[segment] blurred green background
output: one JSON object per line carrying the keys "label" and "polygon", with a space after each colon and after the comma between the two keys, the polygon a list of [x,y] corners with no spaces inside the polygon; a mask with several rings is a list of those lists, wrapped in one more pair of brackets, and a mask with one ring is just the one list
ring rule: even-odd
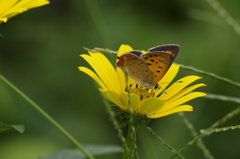
{"label": "blurred green background", "polygon": [[[73,135],[80,143],[102,145],[121,144],[106,112],[95,83],[87,75],[78,71],[77,66],[89,66],[79,55],[87,52],[82,47],[92,48],[98,47],[116,50],[122,44],[129,44],[135,49],[146,50],[152,47],[163,44],[177,44],[181,46],[180,52],[175,62],[218,74],[236,81],[240,80],[240,56],[239,51],[240,37],[210,6],[206,1],[174,0],[163,0],[159,1],[153,0],[123,0],[119,1],[105,0],[67,0],[52,0],[50,4],[42,7],[36,8],[19,15],[0,25],[0,33],[5,37],[0,39],[0,73],[14,84],[31,98]],[[75,148],[72,144],[54,127],[23,99],[4,83],[0,81],[0,121],[9,124],[23,124],[27,128],[23,134],[13,131],[8,131],[0,134],[0,159],[35,159],[41,156],[46,156],[65,148]],[[188,103],[194,106],[194,111],[186,114],[195,127],[197,131],[206,128],[232,110],[236,108],[239,104],[203,98],[198,98]],[[193,138],[178,114],[168,116],[153,120],[149,124],[163,139],[176,149],[182,147]],[[202,138],[207,147],[216,159],[235,158],[240,158],[240,145],[239,130],[211,134],[213,135]],[[138,132],[138,148],[141,158],[167,158],[171,156],[171,152],[141,127]],[[176,79],[180,78],[186,75],[198,75],[205,77],[197,82],[207,83],[207,87],[199,88],[198,91],[216,94],[238,97],[240,90],[217,80],[187,70],[181,69]],[[240,1],[236,0],[228,1],[220,0],[219,2],[236,20],[240,19]],[[194,144],[182,154],[185,158],[203,159],[202,151]],[[240,116],[236,116],[222,126],[239,125]],[[100,156],[96,158],[121,158],[121,153],[110,155]],[[114,62],[114,55],[107,55]]]}

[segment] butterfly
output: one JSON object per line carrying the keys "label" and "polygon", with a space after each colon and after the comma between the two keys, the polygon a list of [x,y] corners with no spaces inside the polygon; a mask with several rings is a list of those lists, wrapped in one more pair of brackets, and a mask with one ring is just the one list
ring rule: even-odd
{"label": "butterfly", "polygon": [[156,90],[160,88],[159,87],[158,83],[163,77],[166,73],[172,64],[178,54],[180,47],[179,45],[172,44],[168,44],[166,45],[162,45],[151,48],[148,51],[148,53],[142,53],[141,51],[135,50],[125,53],[118,57],[117,56],[118,61],[116,65],[116,66],[120,68],[125,72],[127,69],[128,76],[135,80],[139,85],[148,88]]}

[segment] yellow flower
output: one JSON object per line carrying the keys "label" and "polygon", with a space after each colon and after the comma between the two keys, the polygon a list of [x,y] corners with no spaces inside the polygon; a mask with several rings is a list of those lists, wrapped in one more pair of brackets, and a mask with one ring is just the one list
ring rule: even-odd
{"label": "yellow flower", "polygon": [[[173,79],[176,75],[179,69],[180,65],[173,64],[163,78],[159,82],[161,89],[157,90],[153,90],[139,87],[136,87],[136,82],[128,76],[127,81],[124,73],[119,67],[115,68],[103,54],[99,52],[88,51],[89,55],[85,54],[79,55],[82,57],[89,63],[95,72],[85,67],[79,67],[79,70],[85,73],[91,77],[99,85],[99,89],[103,96],[111,102],[115,104],[125,111],[132,109],[133,112],[137,112],[138,114],[147,116],[149,118],[157,118],[172,114],[178,112],[187,111],[191,111],[193,110],[192,106],[183,104],[193,99],[199,97],[205,96],[207,94],[200,92],[190,92],[197,88],[206,85],[202,83],[187,87],[191,83],[201,78],[193,75],[184,77],[180,79],[165,90],[165,89]],[[118,56],[129,51],[133,50],[130,46],[126,45],[121,45],[118,51]],[[130,93],[126,92],[126,88],[130,88]]]}
{"label": "yellow flower", "polygon": [[49,4],[49,1],[47,0],[0,0],[0,23],[5,22],[7,22],[8,19],[14,16],[30,9],[33,8],[41,6],[48,4]]}

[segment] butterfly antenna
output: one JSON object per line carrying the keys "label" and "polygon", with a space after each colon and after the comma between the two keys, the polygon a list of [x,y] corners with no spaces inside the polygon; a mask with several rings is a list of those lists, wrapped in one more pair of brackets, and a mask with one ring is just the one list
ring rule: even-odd
{"label": "butterfly antenna", "polygon": [[[162,89],[162,93],[161,91],[157,96],[158,97],[163,93],[167,94],[166,89],[167,88],[163,89],[162,87],[159,87],[159,89]],[[165,82],[160,84],[168,84],[166,83],[170,84],[177,83],[182,83],[184,81],[178,81],[174,82]]]}

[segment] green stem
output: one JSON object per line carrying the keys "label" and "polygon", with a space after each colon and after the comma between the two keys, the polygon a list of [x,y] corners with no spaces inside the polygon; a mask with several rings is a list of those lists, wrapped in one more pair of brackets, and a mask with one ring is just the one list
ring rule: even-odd
{"label": "green stem", "polygon": [[204,130],[203,130],[201,134],[197,136],[186,144],[185,146],[176,152],[171,156],[171,158],[175,157],[177,155],[188,148],[191,144],[192,145],[199,139],[206,135],[210,134],[213,129],[217,127],[221,124],[225,123],[226,121],[230,119],[234,116],[240,113],[240,107],[237,108],[226,115],[222,118],[218,120],[218,121],[213,124],[208,128]]}
{"label": "green stem", "polygon": [[[194,127],[190,122],[186,116],[185,113],[181,112],[177,113],[181,116],[185,124],[192,134],[193,137],[197,137],[198,135],[198,134]],[[201,138],[196,142],[198,143],[197,146],[201,149],[202,149],[204,156],[209,159],[214,159],[214,158],[210,152],[206,147],[202,139]]]}
{"label": "green stem", "polygon": [[211,6],[212,8],[216,10],[220,17],[221,17],[225,20],[227,24],[231,26],[238,35],[240,35],[240,26],[231,16],[217,1],[218,0],[206,0]]}
{"label": "green stem", "polygon": [[227,83],[237,87],[240,88],[240,83],[235,82],[229,79],[222,77],[210,72],[208,72],[194,68],[194,67],[182,65],[183,64],[177,64],[179,65],[183,68],[186,69],[199,73],[212,77],[219,80]]}
{"label": "green stem", "polygon": [[175,154],[173,155],[176,155],[182,159],[186,159],[179,153],[177,153],[177,151],[167,143],[159,136],[149,127],[146,126],[148,125],[143,124],[144,126],[147,130],[148,131],[158,139],[156,140],[158,140],[165,146]]}
{"label": "green stem", "polygon": [[[129,116],[128,130],[127,141],[128,149],[125,149],[123,157],[123,159],[127,159],[134,158],[134,159],[138,158],[137,148],[136,143],[136,129],[138,126],[137,121],[134,120],[134,116],[131,106],[130,108],[131,102],[130,94],[129,89],[129,87],[127,86],[128,100],[129,110],[128,108]],[[126,84],[128,83],[128,71],[126,66],[124,64],[124,72],[125,76]]]}
{"label": "green stem", "polygon": [[[135,146],[136,140],[136,131],[137,125],[134,121],[129,121],[128,128],[127,143],[129,149],[127,149],[129,150],[125,149],[123,157],[123,159],[127,159],[136,158],[138,157],[138,155],[136,151],[136,144]],[[133,120],[133,118],[131,119]]]}
{"label": "green stem", "polygon": [[108,114],[109,112],[111,122],[112,122],[116,130],[117,130],[118,136],[120,139],[122,143],[125,150],[127,150],[125,149],[129,150],[125,137],[124,137],[121,129],[118,122],[117,122],[114,111],[113,111],[111,106],[109,102],[101,95],[103,102],[106,107]]}
{"label": "green stem", "polygon": [[26,95],[16,87],[9,81],[0,74],[0,79],[13,89],[16,92],[32,106],[51,123],[61,132],[62,132],[64,136],[65,136],[81,151],[90,159],[94,159],[94,157],[84,149],[82,145],[74,138],[59,124],[50,116],[41,108]]}
{"label": "green stem", "polygon": [[205,98],[219,100],[228,102],[232,102],[240,104],[240,98],[228,96],[215,94],[206,93],[207,95],[203,97]]}

